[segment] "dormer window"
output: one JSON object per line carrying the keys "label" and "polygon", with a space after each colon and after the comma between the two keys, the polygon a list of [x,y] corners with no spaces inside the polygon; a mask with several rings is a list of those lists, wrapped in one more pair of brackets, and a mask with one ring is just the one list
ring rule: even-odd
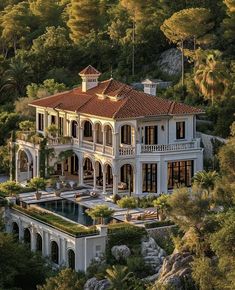
{"label": "dormer window", "polygon": [[177,140],[184,139],[185,139],[185,122],[183,121],[179,122],[176,122],[176,138]]}

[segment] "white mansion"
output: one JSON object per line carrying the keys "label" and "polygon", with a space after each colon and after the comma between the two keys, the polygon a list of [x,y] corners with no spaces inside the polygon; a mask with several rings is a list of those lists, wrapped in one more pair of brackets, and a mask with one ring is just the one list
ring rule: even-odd
{"label": "white mansion", "polygon": [[[145,92],[138,91],[127,85],[113,79],[99,82],[98,79],[101,73],[91,66],[87,66],[80,74],[82,81],[82,86],[77,88],[40,99],[35,100],[29,105],[36,108],[36,131],[48,137],[47,148],[54,148],[55,154],[49,158],[48,162],[55,175],[63,175],[66,179],[76,181],[80,186],[88,182],[94,189],[99,188],[104,194],[110,189],[114,194],[123,189],[130,190],[136,194],[140,194],[144,192],[155,193],[169,192],[176,186],[180,184],[191,186],[191,179],[195,172],[203,169],[203,150],[200,146],[200,140],[195,138],[196,134],[196,115],[203,113],[200,109],[151,95],[153,84],[149,80],[144,82]],[[16,163],[16,180],[21,181],[40,175],[40,145],[22,138],[16,141],[17,146]],[[46,129],[52,124],[56,125],[58,129],[57,136],[51,137]],[[64,160],[59,159],[60,152],[72,150],[73,154]]]}

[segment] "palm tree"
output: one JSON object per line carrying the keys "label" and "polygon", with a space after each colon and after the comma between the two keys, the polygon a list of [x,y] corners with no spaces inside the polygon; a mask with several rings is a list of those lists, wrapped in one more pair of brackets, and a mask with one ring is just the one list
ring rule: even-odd
{"label": "palm tree", "polygon": [[169,206],[168,204],[169,196],[168,194],[164,194],[160,195],[157,199],[153,201],[154,207],[156,207],[157,211],[157,213],[159,220],[161,220],[165,218],[166,217],[166,213],[167,209]]}
{"label": "palm tree", "polygon": [[101,220],[101,224],[104,224],[104,218],[110,218],[114,212],[115,211],[111,209],[106,205],[98,205],[91,209],[86,210],[86,213],[90,216],[91,216],[94,221],[98,218],[102,219]]}
{"label": "palm tree", "polygon": [[28,82],[28,78],[30,74],[29,68],[27,64],[25,63],[20,59],[16,59],[15,61],[11,61],[9,69],[5,71],[4,75],[5,79],[5,83],[2,89],[8,89],[12,90],[16,92],[18,96],[22,97],[25,93],[25,88]]}
{"label": "palm tree", "polygon": [[203,63],[199,64],[194,76],[194,82],[198,87],[200,91],[207,100],[211,100],[213,106],[215,101],[219,101],[224,95],[230,83],[230,78],[229,74],[226,69],[225,65],[220,61],[216,60],[214,54],[208,54],[206,59]]}
{"label": "palm tree", "polygon": [[219,174],[215,171],[209,171],[207,172],[204,170],[196,173],[193,178],[193,183],[198,186],[206,192],[208,197],[210,197],[210,193],[212,189],[213,190],[219,178]]}
{"label": "palm tree", "polygon": [[127,284],[129,280],[133,274],[132,272],[128,272],[128,268],[126,266],[120,265],[113,265],[112,267],[107,269],[106,271],[107,273],[106,277],[108,280],[110,284],[109,290],[118,290],[122,289],[124,290],[129,289],[128,284]]}

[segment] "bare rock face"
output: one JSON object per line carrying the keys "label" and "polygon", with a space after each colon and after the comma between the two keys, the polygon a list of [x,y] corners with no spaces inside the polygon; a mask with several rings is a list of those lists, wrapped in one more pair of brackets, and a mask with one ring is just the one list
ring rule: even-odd
{"label": "bare rock face", "polygon": [[157,63],[158,66],[161,71],[171,76],[177,75],[181,73],[181,51],[175,48],[172,48],[165,51],[161,54],[160,58]]}
{"label": "bare rock face", "polygon": [[110,285],[107,279],[99,280],[96,278],[94,277],[86,281],[85,285],[84,286],[84,290],[104,290],[108,289]]}
{"label": "bare rock face", "polygon": [[158,285],[162,285],[166,287],[168,289],[174,289],[181,290],[185,289],[184,285],[184,281],[192,281],[191,274],[191,269],[190,264],[193,260],[193,256],[188,252],[183,252],[185,253],[173,253],[172,255],[168,256],[164,259],[162,267],[159,273],[159,276],[157,281],[155,285],[157,290],[158,288],[157,284]]}
{"label": "bare rock face", "polygon": [[162,265],[164,259],[166,255],[165,251],[161,248],[160,248],[152,237],[151,237],[146,241],[142,241],[141,246],[141,252],[144,258],[146,264],[150,265],[154,271],[154,273],[158,273],[158,272]]}
{"label": "bare rock face", "polygon": [[126,260],[131,254],[131,252],[129,248],[125,245],[121,245],[119,246],[113,246],[111,250],[112,255],[114,256],[117,261],[122,260],[120,259]]}

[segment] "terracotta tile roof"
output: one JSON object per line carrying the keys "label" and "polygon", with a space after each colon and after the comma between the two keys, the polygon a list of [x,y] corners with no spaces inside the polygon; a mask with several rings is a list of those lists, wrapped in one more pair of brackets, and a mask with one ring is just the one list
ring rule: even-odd
{"label": "terracotta tile roof", "polygon": [[101,73],[93,67],[90,65],[89,65],[78,74],[80,75],[101,75]]}
{"label": "terracotta tile roof", "polygon": [[[134,90],[133,88],[116,80],[110,79],[111,80],[104,81],[98,84],[99,85],[83,93],[80,87],[76,88],[75,89],[40,99],[35,100],[29,105],[36,106],[54,108],[59,108],[63,110],[82,113],[96,116],[117,119],[134,118],[147,116],[168,115],[199,114],[204,112],[197,108],[186,105],[187,104],[178,103],[165,99],[149,95],[139,91]],[[99,98],[102,94],[105,98]]]}

